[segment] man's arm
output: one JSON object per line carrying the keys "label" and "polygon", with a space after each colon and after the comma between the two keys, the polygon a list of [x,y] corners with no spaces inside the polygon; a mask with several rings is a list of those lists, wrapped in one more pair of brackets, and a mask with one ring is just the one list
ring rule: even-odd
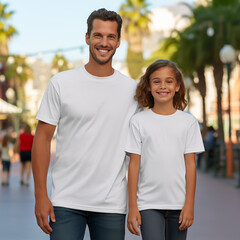
{"label": "man's arm", "polygon": [[47,174],[49,166],[50,160],[50,152],[51,142],[56,126],[52,125],[39,121],[37,127],[33,143],[32,152],[32,167],[34,180],[35,196],[35,213],[37,222],[40,227],[45,233],[49,234],[53,231],[48,222],[48,216],[50,215],[51,220],[54,222],[55,218],[53,207],[51,202],[48,197],[47,190]]}

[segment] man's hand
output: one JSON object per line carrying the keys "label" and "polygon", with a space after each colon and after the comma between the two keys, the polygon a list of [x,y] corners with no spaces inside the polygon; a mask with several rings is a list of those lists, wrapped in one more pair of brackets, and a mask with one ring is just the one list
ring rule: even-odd
{"label": "man's hand", "polygon": [[51,221],[54,222],[56,221],[55,218],[54,210],[51,202],[48,197],[46,197],[42,198],[36,199],[35,208],[35,213],[37,221],[37,223],[42,230],[47,234],[50,234],[52,231],[52,229],[49,224],[48,220],[48,216],[50,216]]}
{"label": "man's hand", "polygon": [[136,235],[140,235],[140,231],[139,233],[138,229],[141,225],[141,216],[138,209],[136,208],[134,209],[130,209],[129,212],[127,220],[127,226],[129,230],[131,233]]}

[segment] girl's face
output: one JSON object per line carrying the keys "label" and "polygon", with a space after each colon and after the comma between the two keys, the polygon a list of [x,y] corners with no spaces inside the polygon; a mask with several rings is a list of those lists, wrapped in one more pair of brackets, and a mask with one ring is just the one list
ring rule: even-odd
{"label": "girl's face", "polygon": [[168,67],[162,67],[154,72],[150,75],[149,84],[150,85],[149,90],[151,93],[154,99],[154,105],[157,104],[173,104],[173,98],[176,92],[178,92],[180,88],[180,84],[178,83],[172,70]]}

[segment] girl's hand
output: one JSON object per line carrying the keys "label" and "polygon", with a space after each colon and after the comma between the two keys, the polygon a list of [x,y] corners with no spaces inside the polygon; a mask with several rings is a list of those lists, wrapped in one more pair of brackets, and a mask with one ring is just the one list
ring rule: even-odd
{"label": "girl's hand", "polygon": [[179,226],[179,230],[182,230],[180,231],[187,229],[189,227],[193,224],[194,216],[194,206],[192,206],[185,204],[180,214],[179,219],[179,223],[181,223],[180,228]]}
{"label": "girl's hand", "polygon": [[133,208],[135,209],[129,209],[129,211],[127,221],[127,226],[129,230],[131,233],[139,236],[140,234],[139,230],[138,229],[141,225],[141,216],[139,212],[138,208]]}

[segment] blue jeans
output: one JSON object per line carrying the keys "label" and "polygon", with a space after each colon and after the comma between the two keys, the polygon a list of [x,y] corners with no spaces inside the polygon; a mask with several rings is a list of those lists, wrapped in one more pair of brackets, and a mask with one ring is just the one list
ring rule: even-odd
{"label": "blue jeans", "polygon": [[144,211],[140,211],[142,224],[141,227],[141,231],[143,240],[186,240],[187,233],[187,229],[182,231],[179,230],[179,218],[181,210],[142,210]]}
{"label": "blue jeans", "polygon": [[124,240],[125,234],[125,214],[102,213],[85,211],[66,208],[60,207],[54,207],[54,211],[56,219],[54,223],[50,221],[50,225],[54,231],[50,235],[50,240],[82,240],[84,237],[86,226],[87,224],[89,229],[91,240]]}

